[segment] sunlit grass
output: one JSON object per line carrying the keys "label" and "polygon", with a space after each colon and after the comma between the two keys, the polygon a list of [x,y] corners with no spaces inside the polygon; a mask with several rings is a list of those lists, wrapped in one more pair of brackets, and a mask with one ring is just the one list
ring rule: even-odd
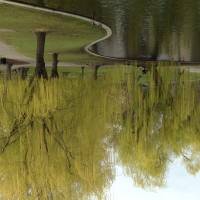
{"label": "sunlit grass", "polygon": [[11,46],[16,50],[22,53],[27,56],[35,58],[36,50],[36,36],[30,30],[38,29],[43,28],[49,29],[53,31],[52,33],[47,35],[46,39],[45,50],[45,60],[51,60],[51,56],[47,53],[56,52],[60,52],[59,61],[78,62],[84,62],[94,60],[102,60],[101,58],[97,58],[93,56],[89,55],[84,52],[84,47],[88,44],[98,39],[99,39],[105,35],[105,31],[97,27],[92,25],[91,23],[80,20],[74,18],[46,12],[14,6],[4,4],[0,4],[0,10],[1,16],[0,25],[0,29],[7,29],[15,31],[13,32],[0,32],[0,40],[3,41]]}

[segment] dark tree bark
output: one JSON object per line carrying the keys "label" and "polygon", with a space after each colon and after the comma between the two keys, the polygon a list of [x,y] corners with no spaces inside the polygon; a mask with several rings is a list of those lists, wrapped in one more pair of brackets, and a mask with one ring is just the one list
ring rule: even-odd
{"label": "dark tree bark", "polygon": [[36,34],[37,38],[37,44],[36,61],[36,66],[35,71],[36,77],[37,75],[40,79],[41,77],[41,75],[44,79],[48,79],[47,71],[46,71],[44,59],[44,49],[46,34],[50,32],[52,32],[48,30],[39,29],[32,31]]}
{"label": "dark tree bark", "polygon": [[8,63],[10,62],[6,63],[6,76],[7,80],[11,80],[11,68],[13,64],[14,63]]}
{"label": "dark tree bark", "polygon": [[51,77],[54,78],[59,78],[59,75],[57,70],[58,58],[58,53],[52,53],[52,68]]}
{"label": "dark tree bark", "polygon": [[157,66],[156,64],[155,66],[151,67],[153,66],[144,66],[146,67],[148,71],[150,71],[151,74],[153,74],[153,78],[155,85],[155,86],[159,87],[157,86],[162,86],[163,80],[162,82],[162,78],[158,71]]}
{"label": "dark tree bark", "polygon": [[82,78],[84,74],[84,68],[86,67],[83,66],[81,67],[82,71]]}
{"label": "dark tree bark", "polygon": [[86,65],[91,67],[92,71],[92,76],[93,76],[96,81],[98,78],[97,74],[99,67],[107,65],[110,65],[114,63],[108,62],[89,62],[87,63],[86,64]]}
{"label": "dark tree bark", "polygon": [[94,63],[96,64],[92,64],[91,68],[92,66],[92,74],[94,78],[94,80],[97,80],[98,78],[97,73],[98,69],[100,66],[101,65]]}
{"label": "dark tree bark", "polygon": [[27,78],[27,73],[29,69],[30,68],[20,67],[22,68],[17,68],[16,71],[19,77],[23,80],[25,80],[26,76]]}

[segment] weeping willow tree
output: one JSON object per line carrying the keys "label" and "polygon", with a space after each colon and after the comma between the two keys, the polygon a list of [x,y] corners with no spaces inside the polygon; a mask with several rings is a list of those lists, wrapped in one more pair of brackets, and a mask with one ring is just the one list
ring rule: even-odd
{"label": "weeping willow tree", "polygon": [[[181,157],[188,172],[194,175],[200,170],[199,142],[200,138],[199,132],[200,128],[199,118],[200,114],[199,103],[200,96],[198,90],[199,84],[195,81],[189,81],[187,76],[180,78],[180,69],[172,63],[147,66],[150,74],[150,80],[148,84],[141,84],[138,78],[137,62],[134,67],[118,67],[98,80],[79,77],[75,78],[43,79],[27,79],[23,81],[19,79],[7,80],[1,80],[0,85],[1,96],[0,101],[0,181],[1,187],[0,194],[3,199],[93,199],[107,199],[106,194],[115,177],[115,164],[121,165],[126,175],[132,177],[135,185],[144,188],[165,187],[168,167],[173,158]],[[168,78],[173,76],[173,82]]]}
{"label": "weeping willow tree", "polygon": [[[70,79],[61,78],[48,80],[28,79],[24,81],[18,80],[9,81],[0,83],[1,98],[0,125],[0,181],[1,187],[0,194],[3,199],[105,199],[106,192],[113,180],[115,173],[109,141],[113,133],[113,128],[108,127],[116,117],[114,113],[117,109],[109,105],[116,95],[120,95],[117,85],[119,81],[120,76],[116,76],[108,75],[108,78],[96,81],[82,78]],[[115,94],[117,90],[119,94]]]}
{"label": "weeping willow tree", "polygon": [[[147,85],[141,85],[138,80],[137,70],[133,69],[132,74],[127,77],[127,81],[124,87],[124,100],[122,104],[123,114],[120,121],[121,127],[121,131],[115,134],[114,142],[114,147],[117,158],[117,163],[124,169],[124,173],[132,178],[135,185],[147,189],[153,189],[157,187],[166,187],[166,180],[169,164],[176,158],[181,157],[186,168],[189,173],[194,175],[200,170],[199,149],[200,136],[199,127],[200,118],[198,83],[197,81],[189,81],[188,77],[186,76],[180,80],[180,69],[172,66],[172,64],[166,64],[165,66],[158,64],[158,67],[154,66],[150,66],[150,83]],[[168,78],[174,76],[172,81]]]}

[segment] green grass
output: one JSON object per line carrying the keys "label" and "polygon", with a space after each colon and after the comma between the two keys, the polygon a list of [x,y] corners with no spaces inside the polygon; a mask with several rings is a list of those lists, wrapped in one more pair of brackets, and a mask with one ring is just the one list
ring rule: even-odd
{"label": "green grass", "polygon": [[[82,75],[82,71],[81,67],[58,67],[58,72],[61,77],[63,74],[63,72],[69,72],[69,75],[67,76],[77,76]],[[98,71],[98,76],[103,76],[104,74],[105,73],[112,69],[113,68],[107,67],[100,67]],[[92,75],[92,71],[91,67],[85,67],[84,70],[84,75],[88,76]],[[36,68],[32,67],[30,68],[29,69],[28,74],[34,74],[35,70],[35,69]],[[52,68],[50,67],[46,67],[46,68],[48,75],[51,75],[51,72]]]}
{"label": "green grass", "polygon": [[[187,71],[189,70],[184,70],[184,76],[180,76],[180,72],[183,71],[178,68],[168,68],[170,70],[165,70],[166,68],[160,68],[159,73],[163,78],[163,81],[175,81],[194,80],[200,80],[200,73],[190,72]],[[63,72],[68,72],[68,77],[77,77],[82,75],[82,71],[81,67],[73,66],[69,66],[71,67],[58,67],[58,72],[61,77],[63,76]],[[150,83],[151,79],[151,76],[149,70],[146,74],[142,74],[142,72],[138,67],[136,70],[136,76],[142,76],[139,80],[140,83]],[[114,73],[116,69],[116,65],[112,65],[114,66],[103,66],[98,69],[98,77],[103,77],[106,73],[111,72],[112,74],[112,70]],[[133,68],[129,66],[128,67],[123,65],[117,65],[118,70],[119,70],[123,73],[129,74],[131,77],[133,72],[132,70]],[[84,76],[88,77],[92,76],[92,70],[90,66],[84,68]],[[34,74],[35,70],[35,67],[29,67],[28,74],[30,75]],[[47,72],[50,77],[51,73],[52,67],[46,67]],[[5,71],[1,71],[1,76],[5,76]],[[14,73],[12,74],[13,78],[15,77]]]}
{"label": "green grass", "polygon": [[0,4],[0,10],[1,16],[0,25],[0,29],[10,29],[16,32],[0,32],[0,40],[3,41],[11,46],[16,50],[21,53],[32,58],[35,58],[36,50],[36,35],[29,30],[44,28],[52,30],[53,32],[47,35],[46,39],[45,48],[45,60],[51,60],[51,55],[47,54],[50,52],[60,52],[59,57],[59,61],[75,62],[101,61],[104,59],[92,56],[84,52],[84,47],[88,44],[102,37],[107,33],[103,30],[95,26],[88,22],[70,17],[60,15],[37,10],[24,8],[5,4]]}
{"label": "green grass", "polygon": [[[58,70],[59,76],[63,76],[63,72],[69,72],[68,76],[71,77],[77,77],[82,75],[82,68],[80,67],[76,67],[73,66],[69,67],[58,67]],[[98,70],[98,76],[101,77],[106,73],[115,68],[116,67],[112,67],[108,66],[110,67],[100,67]],[[92,76],[92,71],[91,67],[85,67],[84,70],[84,76],[88,76],[86,77]],[[29,67],[28,74],[29,75],[33,75],[35,72],[35,67]],[[46,67],[47,72],[50,77],[51,73],[52,67]],[[5,77],[6,73],[6,71],[4,70],[0,72],[1,77]],[[13,78],[16,77],[14,70],[11,71],[13,71],[12,76]]]}
{"label": "green grass", "polygon": [[[58,72],[61,77],[63,74],[63,72],[69,72],[68,76],[78,76],[82,74],[82,70],[81,67],[76,67],[70,66],[72,67],[58,67]],[[181,81],[185,79],[192,80],[200,80],[200,73],[190,72],[189,73],[186,69],[184,72],[184,76],[180,76],[180,78],[179,80]],[[177,80],[177,75],[181,70],[177,68],[173,68],[175,69],[170,69],[165,80],[167,79],[169,81]],[[98,69],[98,76],[100,77],[104,75],[104,74],[116,69],[116,66],[103,66]],[[147,74],[142,74],[142,71],[138,68],[137,70],[138,78],[141,74],[140,83],[149,83],[150,81],[150,74],[148,71]],[[85,67],[84,70],[84,74],[85,76],[89,76],[92,75],[92,71],[91,67]],[[30,68],[29,69],[28,74],[34,74],[36,68],[32,67]],[[132,68],[127,66],[125,72],[131,74],[132,72]],[[52,68],[50,67],[46,67],[48,75],[49,75],[50,77]],[[161,76],[165,76],[164,75],[161,68],[160,75],[161,73]],[[124,69],[124,66],[117,66],[119,67],[123,69]]]}

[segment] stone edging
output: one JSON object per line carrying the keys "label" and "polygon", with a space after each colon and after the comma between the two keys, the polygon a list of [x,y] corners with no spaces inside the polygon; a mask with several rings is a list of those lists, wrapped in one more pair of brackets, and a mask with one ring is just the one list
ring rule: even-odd
{"label": "stone edging", "polygon": [[102,38],[95,41],[90,44],[89,44],[84,48],[86,52],[92,55],[101,57],[106,58],[110,58],[105,56],[104,56],[94,53],[88,49],[95,44],[108,38],[112,35],[112,30],[106,25],[99,22],[100,21],[93,20],[89,18],[74,14],[62,11],[58,11],[50,8],[43,8],[38,6],[26,4],[14,2],[12,1],[0,0],[0,4],[3,3],[14,5],[20,6],[23,7],[30,8],[47,12],[54,13],[58,14],[72,17],[83,20],[88,22],[93,23],[98,26],[102,28],[106,31],[106,36],[105,36]]}

